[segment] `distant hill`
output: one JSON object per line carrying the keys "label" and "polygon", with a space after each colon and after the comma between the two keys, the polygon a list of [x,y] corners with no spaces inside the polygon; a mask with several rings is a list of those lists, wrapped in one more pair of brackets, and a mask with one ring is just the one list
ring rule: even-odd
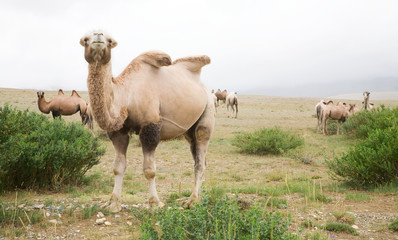
{"label": "distant hill", "polygon": [[238,93],[252,95],[252,94],[259,95],[275,96],[294,97],[303,97],[326,98],[330,96],[350,95],[353,93],[360,93],[359,97],[363,99],[362,92],[367,91],[371,92],[371,99],[375,99],[372,93],[387,92],[392,93],[392,95],[385,94],[381,97],[390,97],[387,99],[396,99],[396,92],[398,92],[398,78],[390,77],[384,78],[377,78],[369,80],[356,81],[322,82],[321,79],[318,83],[295,85],[284,87],[267,88],[261,87],[256,88],[245,91],[238,91]]}
{"label": "distant hill", "polygon": [[[398,100],[398,91],[396,92],[371,92],[370,97],[371,100]],[[357,100],[363,100],[363,96],[362,93],[355,93],[351,94],[347,94],[332,96],[326,98],[328,99],[338,99]]]}

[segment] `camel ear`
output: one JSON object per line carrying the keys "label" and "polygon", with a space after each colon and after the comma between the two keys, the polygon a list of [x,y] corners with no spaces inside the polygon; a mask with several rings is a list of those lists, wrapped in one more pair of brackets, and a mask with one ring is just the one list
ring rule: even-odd
{"label": "camel ear", "polygon": [[84,36],[84,38],[83,36],[80,40],[80,44],[84,47],[86,46],[88,38]]}
{"label": "camel ear", "polygon": [[112,48],[116,47],[118,45],[117,41],[112,38],[108,38],[107,40],[108,42],[108,46],[110,46]]}

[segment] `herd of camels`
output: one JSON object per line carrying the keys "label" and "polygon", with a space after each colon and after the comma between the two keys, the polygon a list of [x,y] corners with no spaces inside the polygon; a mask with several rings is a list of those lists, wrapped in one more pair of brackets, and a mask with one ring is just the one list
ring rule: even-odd
{"label": "herd of camels", "polygon": [[[238,100],[236,91],[228,94],[227,90],[210,91],[200,80],[201,69],[211,61],[209,57],[205,55],[185,57],[172,61],[168,54],[158,51],[145,52],[132,60],[118,77],[113,77],[111,62],[111,50],[118,45],[115,39],[100,31],[92,31],[81,38],[80,43],[84,48],[84,57],[88,64],[88,71],[87,84],[90,103],[88,105],[75,90],[71,96],[65,96],[61,89],[51,101],[46,101],[42,91],[37,92],[39,110],[47,114],[51,112],[54,118],[64,115],[70,115],[80,112],[83,124],[88,124],[91,130],[94,118],[100,128],[106,131],[114,147],[116,154],[113,165],[113,170],[115,177],[114,186],[109,203],[110,211],[117,212],[121,210],[121,199],[123,180],[126,168],[126,155],[131,132],[139,135],[143,153],[143,171],[149,187],[149,196],[148,203],[152,206],[164,206],[157,194],[155,179],[156,172],[155,151],[160,141],[174,138],[183,135],[190,145],[190,149],[194,162],[194,182],[191,196],[182,204],[189,208],[193,207],[193,203],[199,201],[199,194],[206,166],[206,153],[215,123],[216,109],[222,100],[227,105],[228,117],[238,118]],[[347,116],[355,111],[355,105],[350,105],[349,109],[344,104],[340,103],[335,106],[330,102],[321,101],[316,107],[318,119],[318,129],[322,126],[325,134],[327,118],[337,119],[341,123]],[[365,109],[369,109],[369,92],[365,100]]]}
{"label": "herd of camels", "polygon": [[[332,101],[324,102],[326,101],[322,100],[316,104],[315,108],[316,116],[318,120],[318,131],[319,131],[326,135],[327,134],[327,123],[328,119],[338,120],[337,134],[339,134],[340,127],[341,123],[345,122],[346,118],[360,111],[356,106],[356,104],[349,104],[347,107],[346,103],[339,102],[335,106]],[[366,91],[363,92],[364,100],[362,103],[363,106],[362,109],[367,111],[371,110],[374,106],[374,104],[369,102],[370,92]]]}

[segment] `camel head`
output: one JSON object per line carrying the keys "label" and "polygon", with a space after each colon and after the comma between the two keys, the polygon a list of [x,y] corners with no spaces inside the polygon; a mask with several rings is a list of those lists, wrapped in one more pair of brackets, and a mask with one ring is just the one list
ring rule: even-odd
{"label": "camel head", "polygon": [[363,93],[364,99],[368,99],[370,94],[370,92],[366,91]]}
{"label": "camel head", "polygon": [[44,97],[44,92],[43,91],[39,91],[38,90],[37,95],[39,99]]}
{"label": "camel head", "polygon": [[80,39],[80,43],[85,49],[85,58],[88,63],[97,63],[99,62],[103,64],[107,64],[111,59],[111,49],[117,46],[117,42],[112,38],[104,33],[100,31],[94,31],[85,35]]}

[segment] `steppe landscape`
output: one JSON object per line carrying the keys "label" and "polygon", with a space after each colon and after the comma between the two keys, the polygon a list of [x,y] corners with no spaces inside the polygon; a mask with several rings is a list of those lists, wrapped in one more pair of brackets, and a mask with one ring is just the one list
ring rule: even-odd
{"label": "steppe landscape", "polygon": [[[246,203],[250,205],[268,203],[269,199],[276,199],[282,203],[275,206],[264,204],[267,211],[275,210],[291,214],[292,220],[289,230],[303,237],[319,232],[324,238],[343,239],[398,239],[397,234],[388,230],[388,224],[398,216],[398,187],[393,185],[366,191],[350,188],[330,178],[324,159],[331,159],[353,147],[356,141],[344,135],[333,135],[325,136],[317,132],[314,106],[321,99],[315,98],[287,98],[257,95],[239,95],[239,114],[237,119],[228,118],[225,104],[220,104],[216,117],[216,124],[207,155],[207,166],[203,186],[205,190],[220,189],[228,195],[236,194]],[[148,195],[148,188],[142,170],[143,157],[138,137],[133,134],[127,154],[128,161],[122,196],[124,209],[119,213],[105,216],[110,225],[96,225],[97,213],[86,219],[61,212],[59,216],[47,214],[43,222],[19,228],[9,227],[0,230],[0,239],[137,239],[140,233],[139,222],[130,211],[134,208],[143,208]],[[93,180],[86,186],[66,186],[57,192],[41,192],[25,190],[12,191],[0,196],[0,203],[10,203],[15,206],[44,204],[43,212],[50,211],[46,207],[58,208],[62,205],[67,209],[76,204],[83,207],[98,206],[98,212],[109,199],[113,186],[113,172],[112,165],[115,153],[112,145],[104,133],[95,123],[94,131],[107,151],[99,163],[86,173]],[[187,142],[183,138],[162,142],[156,150],[157,168],[157,187],[160,199],[166,202],[172,194],[181,196],[190,191],[193,183],[193,162]],[[231,139],[237,134],[276,126],[291,131],[305,139],[305,146],[281,156],[262,156],[241,154],[231,143]],[[36,90],[0,89],[0,107],[7,103],[18,109],[38,112]],[[339,213],[349,213],[356,218],[354,223],[360,235],[354,236],[348,233],[335,233],[313,227],[303,228],[302,223],[308,221],[323,224],[336,220]],[[398,106],[398,93],[394,92],[388,99],[370,98],[375,105]],[[79,114],[62,117],[66,122],[81,122]],[[320,192],[332,201],[323,201],[311,198],[314,192]],[[361,99],[346,96],[345,102],[361,105]],[[45,91],[45,98],[50,99],[56,95],[56,91]],[[87,102],[88,92],[78,92]],[[66,95],[70,95],[71,91],[64,91]],[[59,221],[53,225],[52,219]]]}

